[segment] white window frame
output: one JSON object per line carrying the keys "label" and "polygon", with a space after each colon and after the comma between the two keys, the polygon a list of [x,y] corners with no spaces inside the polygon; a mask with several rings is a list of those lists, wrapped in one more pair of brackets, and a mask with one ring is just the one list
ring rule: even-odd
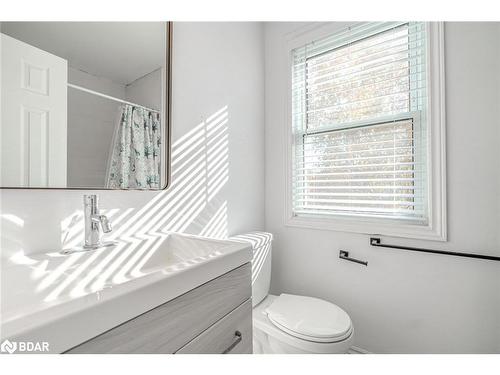
{"label": "white window frame", "polygon": [[358,233],[442,241],[447,241],[446,200],[446,146],[444,50],[444,22],[426,22],[427,39],[426,70],[428,86],[427,105],[427,135],[428,153],[427,163],[428,203],[428,224],[409,224],[403,220],[393,219],[383,219],[353,216],[338,216],[326,217],[313,215],[309,216],[294,216],[293,211],[292,173],[293,167],[293,159],[292,155],[294,140],[292,117],[292,70],[293,66],[292,51],[306,44],[325,37],[354,25],[343,23],[322,23],[300,29],[288,35],[285,39],[285,56],[287,64],[287,79],[286,92],[284,96],[286,104],[285,139],[286,146],[285,169],[285,226]]}

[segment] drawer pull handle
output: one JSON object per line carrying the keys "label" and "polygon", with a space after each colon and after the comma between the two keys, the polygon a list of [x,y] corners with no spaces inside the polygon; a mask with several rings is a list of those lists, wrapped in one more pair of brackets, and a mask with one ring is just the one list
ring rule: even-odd
{"label": "drawer pull handle", "polygon": [[233,350],[235,346],[239,344],[242,340],[242,335],[240,331],[235,331],[233,341],[229,347],[225,350],[224,350],[222,354],[226,354]]}

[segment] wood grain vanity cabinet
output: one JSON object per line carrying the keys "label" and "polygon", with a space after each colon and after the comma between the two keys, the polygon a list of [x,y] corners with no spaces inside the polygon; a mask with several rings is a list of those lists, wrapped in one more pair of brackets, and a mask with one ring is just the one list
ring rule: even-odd
{"label": "wood grain vanity cabinet", "polygon": [[105,332],[100,335],[65,352],[66,353],[207,353],[252,353],[252,314],[251,291],[251,264],[247,263],[182,295]]}

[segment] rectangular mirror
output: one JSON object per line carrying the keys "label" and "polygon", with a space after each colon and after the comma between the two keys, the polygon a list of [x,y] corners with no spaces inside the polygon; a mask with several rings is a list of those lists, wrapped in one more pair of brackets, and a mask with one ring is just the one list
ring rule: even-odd
{"label": "rectangular mirror", "polygon": [[171,24],[166,22],[1,22],[0,27],[0,46],[1,60],[0,187],[5,188],[121,189],[159,190],[166,187],[169,181]]}

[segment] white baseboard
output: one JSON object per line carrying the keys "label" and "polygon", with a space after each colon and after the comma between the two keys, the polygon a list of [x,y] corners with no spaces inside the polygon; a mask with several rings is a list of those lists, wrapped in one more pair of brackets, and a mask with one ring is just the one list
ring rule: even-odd
{"label": "white baseboard", "polygon": [[353,346],[349,349],[348,353],[351,354],[372,354],[372,353],[364,349],[354,346]]}

